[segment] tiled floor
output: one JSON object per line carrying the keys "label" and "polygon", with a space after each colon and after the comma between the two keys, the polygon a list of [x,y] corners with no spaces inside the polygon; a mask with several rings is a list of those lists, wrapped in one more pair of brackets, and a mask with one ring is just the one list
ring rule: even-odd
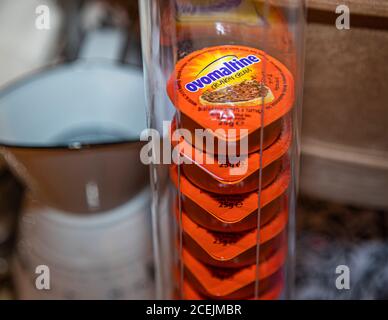
{"label": "tiled floor", "polygon": [[[304,299],[388,299],[388,211],[368,209],[329,203],[302,197],[298,211],[297,272],[297,298]],[[335,283],[336,279],[339,275],[335,273],[337,265],[345,265],[349,267],[350,275],[350,290],[337,290]]]}

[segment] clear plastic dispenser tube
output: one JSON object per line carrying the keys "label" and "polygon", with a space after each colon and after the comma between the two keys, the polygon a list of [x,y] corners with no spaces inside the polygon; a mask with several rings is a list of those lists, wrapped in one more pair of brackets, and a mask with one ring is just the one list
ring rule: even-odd
{"label": "clear plastic dispenser tube", "polygon": [[294,267],[295,210],[298,182],[303,66],[305,12],[304,1],[292,0],[273,1],[255,0],[140,0],[142,38],[149,131],[143,138],[149,141],[141,156],[150,163],[153,194],[153,227],[156,264],[157,296],[162,299],[292,299]]}

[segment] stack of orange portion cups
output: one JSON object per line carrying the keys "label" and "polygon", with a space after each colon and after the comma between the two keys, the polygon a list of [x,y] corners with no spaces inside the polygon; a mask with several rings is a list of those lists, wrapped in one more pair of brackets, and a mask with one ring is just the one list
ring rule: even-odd
{"label": "stack of orange portion cups", "polygon": [[171,165],[170,172],[171,180],[179,190],[176,204],[174,205],[175,215],[180,222],[183,244],[181,257],[184,268],[183,296],[187,299],[278,299],[284,288],[284,267],[287,254],[287,229],[288,215],[287,192],[290,181],[290,172],[288,166],[288,155],[292,140],[291,118],[289,114],[294,102],[294,84],[292,75],[283,64],[258,49],[241,46],[217,46],[195,51],[179,61],[168,83],[167,92],[177,112],[171,127],[171,143],[179,157],[180,163]]}

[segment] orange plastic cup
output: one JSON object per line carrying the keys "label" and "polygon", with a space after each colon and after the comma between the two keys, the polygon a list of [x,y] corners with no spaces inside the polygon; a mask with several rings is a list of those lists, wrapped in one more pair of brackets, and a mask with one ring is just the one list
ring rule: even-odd
{"label": "orange plastic cup", "polygon": [[[259,201],[259,196],[257,191],[245,194],[227,195],[215,194],[204,191],[191,183],[184,175],[180,175],[180,184],[179,184],[182,202],[182,208],[190,219],[199,225],[204,227],[210,230],[224,232],[240,232],[252,229],[257,227],[257,217]],[[282,197],[287,189],[290,181],[290,173],[286,160],[283,164],[283,168],[277,179],[266,188],[261,191],[260,201],[261,211],[261,224],[263,225],[273,219],[280,210],[282,203]],[[170,177],[178,189],[178,173],[177,166],[173,165],[170,171]]]}
{"label": "orange plastic cup", "polygon": [[183,250],[184,275],[187,280],[198,293],[211,299],[244,299],[254,296],[255,282],[258,275],[260,295],[276,286],[283,270],[281,270],[286,258],[286,247],[285,245],[268,259],[260,263],[258,268],[254,265],[239,269],[210,267],[195,259],[187,250]]}
{"label": "orange plastic cup", "polygon": [[[256,254],[258,233],[256,228],[250,231],[239,233],[225,233],[213,232],[201,227],[188,218],[186,214],[182,211],[182,221],[184,241],[185,248],[196,258],[205,264],[216,267],[231,268],[239,268],[256,263]],[[284,209],[277,217],[261,228],[260,232],[259,243],[260,246],[259,257],[260,262],[265,261],[277,251],[281,248],[285,241],[285,235],[284,230],[287,223],[287,213]]]}
{"label": "orange plastic cup", "polygon": [[[226,194],[239,194],[251,192],[259,189],[260,174],[261,172],[261,188],[267,187],[270,183],[274,181],[282,167],[282,158],[289,149],[291,141],[291,127],[289,118],[282,121],[282,128],[281,133],[276,142],[262,152],[252,153],[244,157],[240,157],[231,163],[227,161],[221,162],[219,158],[211,154],[205,153],[197,149],[192,146],[182,138],[179,143],[173,141],[172,144],[175,148],[179,147],[179,152],[184,161],[181,166],[184,173],[191,182],[202,189],[213,193]],[[171,128],[175,131],[175,122]],[[260,173],[260,163],[263,167]]]}
{"label": "orange plastic cup", "polygon": [[[267,148],[276,141],[280,134],[282,129],[282,123],[281,119],[270,124],[263,129],[263,135],[262,150]],[[192,135],[194,144],[199,146],[197,139],[203,140],[203,137],[197,136],[195,130],[200,129],[205,130],[205,128],[191,118],[182,113],[181,114],[181,127],[186,129],[190,131]],[[258,129],[248,136],[248,147],[249,153],[256,152],[260,150],[261,144],[261,129]],[[219,138],[216,136],[214,136],[214,153],[217,154],[226,154],[218,149],[219,142]],[[235,142],[231,141],[227,144],[235,143],[235,146],[237,153],[240,149],[240,141],[238,140]],[[210,152],[209,150],[204,149],[203,152]]]}
{"label": "orange plastic cup", "polygon": [[[194,202],[190,198],[182,196],[182,208],[193,221],[209,230],[217,232],[229,232],[238,233],[253,229],[257,226],[257,208],[252,211],[252,213],[239,220],[224,220],[212,215]],[[276,217],[280,211],[283,197],[281,196],[261,208],[261,225],[263,226]],[[228,196],[224,198],[221,202],[223,206],[227,207],[230,205],[235,205],[232,203],[240,203],[241,198]],[[225,208],[225,212],[227,212],[231,209]]]}
{"label": "orange plastic cup", "polygon": [[[246,297],[247,300],[275,300],[279,299],[284,288],[284,278],[281,272],[279,276],[276,283],[266,291],[265,291],[260,294],[258,299],[256,299],[253,297]],[[190,281],[185,280],[183,286],[183,298],[187,300],[205,300],[209,299],[206,296],[202,295],[194,289],[189,282]],[[179,297],[178,293],[176,297]]]}

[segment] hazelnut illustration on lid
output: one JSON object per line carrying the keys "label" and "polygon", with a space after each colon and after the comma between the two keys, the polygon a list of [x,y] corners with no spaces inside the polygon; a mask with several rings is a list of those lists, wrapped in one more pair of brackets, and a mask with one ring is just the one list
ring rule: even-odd
{"label": "hazelnut illustration on lid", "polygon": [[[233,268],[247,266],[255,263],[258,231],[255,229],[245,232],[239,233],[223,233],[210,231],[198,225],[194,222],[182,211],[182,224],[184,235],[184,241],[186,249],[196,258],[206,264],[218,267]],[[285,236],[284,232],[287,221],[287,211],[284,210],[271,221],[262,227],[260,231],[259,243],[260,247],[260,261],[265,261],[279,249],[285,242]]]}
{"label": "hazelnut illustration on lid", "polygon": [[[271,127],[270,133],[264,131],[264,139],[270,137],[269,141],[263,143],[263,147],[270,145],[277,137],[282,129],[280,119],[290,111],[294,102],[294,82],[293,77],[287,68],[281,63],[260,50],[248,47],[231,45],[206,48],[193,52],[178,62],[168,82],[167,92],[173,104],[181,113],[181,127],[189,129],[209,129],[218,145],[220,140],[226,144],[235,144],[236,149],[239,150],[241,140],[247,138],[249,152],[260,150],[261,140],[261,127]],[[219,151],[216,147],[215,154]]]}
{"label": "hazelnut illustration on lid", "polygon": [[[202,226],[211,230],[225,232],[238,232],[251,229],[257,227],[257,213],[259,201],[259,196],[257,191],[245,194],[227,195],[210,193],[202,190],[191,183],[184,175],[180,175],[180,188],[182,200],[182,207],[191,220]],[[284,160],[283,168],[277,179],[266,188],[261,191],[260,202],[261,208],[261,222],[263,225],[272,219],[279,211],[282,203],[281,199],[288,187],[290,179],[290,174],[288,162]],[[176,165],[172,165],[170,169],[170,176],[176,187],[178,187],[178,170]]]}
{"label": "hazelnut illustration on lid", "polygon": [[[274,181],[281,169],[282,165],[282,158],[289,149],[291,142],[291,123],[288,117],[282,121],[282,131],[276,142],[266,149],[262,151],[262,161],[260,161],[261,153],[257,152],[244,156],[240,156],[231,163],[230,158],[221,159],[211,154],[202,152],[191,145],[182,138],[179,144],[179,151],[183,160],[182,166],[183,172],[190,182],[202,189],[213,193],[232,194],[239,194],[251,192],[259,189],[260,165],[262,165],[261,188],[267,187],[270,183]],[[174,121],[171,129],[174,132],[176,126]],[[178,146],[177,142],[172,141],[173,146]]]}

